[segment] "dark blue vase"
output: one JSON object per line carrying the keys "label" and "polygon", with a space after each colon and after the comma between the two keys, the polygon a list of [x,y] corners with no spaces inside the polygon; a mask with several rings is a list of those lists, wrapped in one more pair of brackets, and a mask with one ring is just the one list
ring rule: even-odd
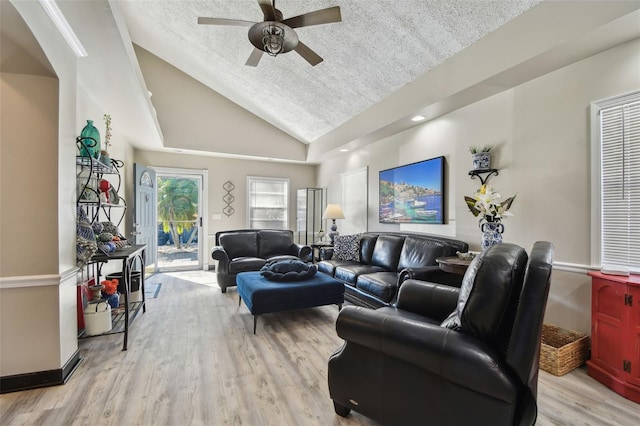
{"label": "dark blue vase", "polygon": [[106,296],[105,297],[106,300],[113,310],[119,307],[119,293],[116,292],[116,293]]}
{"label": "dark blue vase", "polygon": [[101,150],[100,141],[100,134],[98,130],[93,125],[93,120],[87,120],[87,125],[83,129],[80,136],[82,141],[83,145],[80,151],[80,155],[84,157],[91,157],[97,159],[99,158]]}

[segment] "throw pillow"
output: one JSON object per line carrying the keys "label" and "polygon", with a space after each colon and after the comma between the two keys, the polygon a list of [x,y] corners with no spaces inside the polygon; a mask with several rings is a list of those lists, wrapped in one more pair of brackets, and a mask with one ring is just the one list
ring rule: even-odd
{"label": "throw pillow", "polygon": [[360,260],[359,252],[360,234],[351,234],[353,235],[336,236],[334,240],[334,247],[333,258],[338,260],[353,261],[359,262]]}

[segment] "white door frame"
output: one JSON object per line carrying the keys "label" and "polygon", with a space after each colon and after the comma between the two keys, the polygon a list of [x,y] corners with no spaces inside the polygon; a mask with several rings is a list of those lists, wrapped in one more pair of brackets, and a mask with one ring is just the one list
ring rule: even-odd
{"label": "white door frame", "polygon": [[[206,255],[205,250],[207,247],[208,225],[208,169],[202,169],[173,168],[157,166],[152,166],[157,175],[191,176],[200,178],[201,180],[200,214],[202,221],[202,233],[198,237],[198,249],[199,253],[202,258],[202,270],[208,270],[209,260],[209,256]],[[157,228],[157,201],[156,203],[155,209],[156,223],[156,230]],[[156,186],[156,200],[157,198],[157,184]]]}

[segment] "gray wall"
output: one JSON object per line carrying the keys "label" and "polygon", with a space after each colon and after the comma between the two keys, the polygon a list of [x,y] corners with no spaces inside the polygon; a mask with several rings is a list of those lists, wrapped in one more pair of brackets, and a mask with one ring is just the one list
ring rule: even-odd
{"label": "gray wall", "polygon": [[[0,320],[0,376],[59,369],[71,358],[77,349],[75,258],[75,112],[76,90],[75,58],[69,50],[58,49],[66,44],[51,22],[41,20],[45,12],[40,5],[22,2],[15,6],[7,2],[1,2],[0,47],[2,54],[0,81],[1,122],[0,149]],[[23,20],[24,16],[44,23],[31,32]]]}
{"label": "gray wall", "polygon": [[164,137],[164,147],[215,152],[228,154],[299,161],[306,161],[307,146],[229,100],[176,68],[145,50],[136,46],[136,54],[147,86],[152,93],[151,100],[156,109]]}
{"label": "gray wall", "polygon": [[[207,218],[208,232],[211,237],[218,231],[232,229],[246,229],[246,176],[256,176],[286,178],[290,180],[290,195],[289,228],[295,231],[296,209],[296,189],[315,186],[316,165],[279,163],[267,161],[247,160],[157,152],[137,150],[134,155],[137,163],[149,166],[208,170],[208,193]],[[232,205],[235,210],[234,214],[229,217],[222,213],[225,204],[222,197],[227,193],[221,186],[227,181],[231,181],[235,186],[232,195],[236,198]],[[213,245],[213,238],[209,237],[209,245],[205,249],[205,260],[210,259],[210,250]],[[217,215],[219,219],[213,217]]]}
{"label": "gray wall", "polygon": [[[454,236],[470,243],[472,250],[479,250],[481,235],[476,221],[464,203],[463,196],[473,194],[480,184],[478,180],[471,180],[467,174],[471,167],[470,145],[496,144],[492,165],[500,170],[500,175],[491,179],[490,184],[505,197],[518,194],[511,210],[515,217],[505,219],[505,241],[515,243],[529,249],[535,240],[550,240],[556,245],[556,260],[561,268],[585,271],[590,267],[590,165],[589,106],[592,101],[635,90],[640,86],[640,41],[635,40],[573,64],[404,132],[322,164],[318,168],[318,186],[328,186],[330,202],[336,202],[339,195],[339,173],[369,165],[369,230],[412,230]],[[378,220],[378,172],[383,169],[443,155],[447,161],[447,225],[381,225]],[[590,333],[590,280],[584,272],[572,273],[555,269],[546,319],[561,326]]]}

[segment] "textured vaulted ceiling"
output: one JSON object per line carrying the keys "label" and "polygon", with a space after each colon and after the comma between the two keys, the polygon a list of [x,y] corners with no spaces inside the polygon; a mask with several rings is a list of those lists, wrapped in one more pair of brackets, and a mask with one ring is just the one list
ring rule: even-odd
{"label": "textured vaulted ceiling", "polygon": [[241,106],[304,143],[310,143],[329,133],[499,27],[537,4],[541,0],[310,0],[277,0],[276,5],[286,18],[337,5],[341,8],[343,22],[297,29],[299,39],[325,59],[314,68],[293,51],[274,58],[264,55],[257,68],[244,65],[253,48],[247,38],[247,27],[197,25],[197,16],[259,21],[264,20],[257,0],[215,0],[201,1],[131,0],[119,2],[132,41]]}

